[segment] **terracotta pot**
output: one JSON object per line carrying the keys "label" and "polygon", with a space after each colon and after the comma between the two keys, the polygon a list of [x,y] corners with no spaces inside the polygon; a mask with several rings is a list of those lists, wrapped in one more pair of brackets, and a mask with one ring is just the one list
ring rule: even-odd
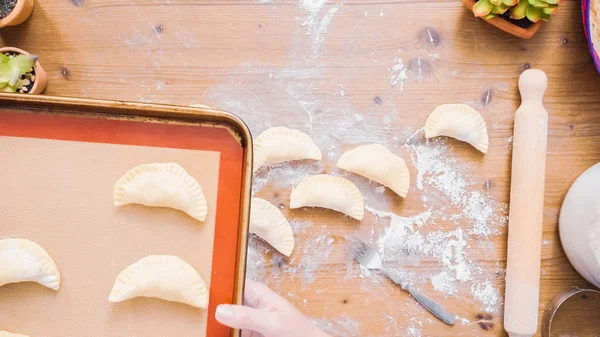
{"label": "terracotta pot", "polygon": [[[523,39],[529,39],[535,35],[541,27],[544,21],[541,20],[533,24],[527,28],[523,28],[513,24],[510,22],[498,17],[495,17],[490,19],[482,19],[494,26],[508,33]],[[474,0],[462,0],[463,3],[472,13],[474,4],[477,2]]]}
{"label": "terracotta pot", "polygon": [[32,12],[34,5],[34,0],[18,0],[16,6],[8,16],[0,20],[0,27],[11,26],[17,25],[22,23],[28,19]]}
{"label": "terracotta pot", "polygon": [[[45,89],[47,85],[47,74],[41,66],[38,60],[34,66],[35,77],[35,81],[33,81],[33,85],[31,91],[27,94],[41,94]],[[0,49],[0,53],[4,53],[9,52],[27,55],[31,54],[19,48],[11,47],[4,47]]]}

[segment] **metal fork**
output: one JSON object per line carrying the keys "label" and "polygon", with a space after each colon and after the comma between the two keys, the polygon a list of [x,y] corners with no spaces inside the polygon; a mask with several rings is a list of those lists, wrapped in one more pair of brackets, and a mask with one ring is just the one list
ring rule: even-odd
{"label": "metal fork", "polygon": [[438,318],[445,323],[451,325],[455,325],[455,320],[454,316],[439,304],[420,292],[410,287],[409,283],[404,281],[384,266],[377,251],[361,240],[355,237],[351,237],[350,240],[354,260],[366,268],[373,270],[380,270],[392,280],[395,284],[399,285],[402,289],[407,291],[420,303],[429,311]]}

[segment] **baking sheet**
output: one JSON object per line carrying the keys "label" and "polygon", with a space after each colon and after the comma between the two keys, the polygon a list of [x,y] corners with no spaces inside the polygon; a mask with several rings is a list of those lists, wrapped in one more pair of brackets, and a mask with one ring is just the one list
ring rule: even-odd
{"label": "baking sheet", "polygon": [[[0,329],[36,336],[56,337],[73,335],[100,336],[206,336],[207,311],[155,299],[140,299],[114,304],[108,303],[108,296],[115,278],[125,267],[143,257],[152,254],[170,254],[179,256],[191,264],[200,274],[210,287],[212,258],[219,175],[219,152],[26,138],[0,137],[0,237],[17,237],[31,239],[46,249],[55,260],[62,275],[61,290],[55,292],[35,284],[8,285],[0,288]],[[178,211],[132,205],[114,209],[112,202],[113,184],[129,169],[139,164],[171,161],[180,164],[202,185],[209,207],[208,220],[203,224]]]}

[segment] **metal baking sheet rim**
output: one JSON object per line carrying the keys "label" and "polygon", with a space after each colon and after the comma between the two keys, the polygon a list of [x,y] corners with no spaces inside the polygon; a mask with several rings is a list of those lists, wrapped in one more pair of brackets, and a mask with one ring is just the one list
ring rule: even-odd
{"label": "metal baking sheet rim", "polygon": [[[245,284],[246,262],[252,179],[253,145],[250,130],[244,122],[234,114],[199,104],[193,107],[108,100],[86,99],[38,95],[21,95],[0,93],[0,105],[6,109],[17,109],[32,113],[48,113],[52,114],[122,120],[128,120],[146,122],[171,123],[225,128],[244,149],[242,186],[241,193],[238,246],[233,304],[242,304]],[[241,331],[233,328],[230,336],[235,337],[241,336]]]}

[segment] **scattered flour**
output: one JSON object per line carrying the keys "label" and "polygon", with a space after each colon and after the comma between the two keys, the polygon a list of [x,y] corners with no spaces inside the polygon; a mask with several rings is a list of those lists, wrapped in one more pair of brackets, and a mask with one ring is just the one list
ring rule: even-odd
{"label": "scattered flour", "polygon": [[494,234],[501,234],[500,230],[498,226],[506,221],[506,217],[503,206],[498,206],[488,198],[478,191],[472,191],[467,199],[464,211],[464,216],[471,221],[472,227],[469,232],[469,234],[484,236],[488,236]]}
{"label": "scattered flour", "polygon": [[383,312],[382,313],[382,314],[386,319],[385,332],[389,334],[388,335],[392,334],[395,336],[401,336],[402,334],[400,328],[396,319],[391,315],[387,313]]}
{"label": "scattered flour", "polygon": [[361,335],[361,331],[360,324],[356,320],[346,314],[341,316],[330,320],[326,319],[314,319],[315,324],[321,329],[326,332],[333,336],[338,337],[346,337],[357,336]]}
{"label": "scattered flour", "polygon": [[401,91],[403,91],[404,87],[404,82],[408,77],[408,73],[407,75],[408,70],[405,66],[402,59],[398,56],[399,57],[395,57],[393,66],[389,69],[390,75],[390,85],[395,86],[400,85]]}
{"label": "scattered flour", "polygon": [[[394,216],[400,219],[394,222],[395,217],[378,241],[379,250],[383,261],[396,262],[414,261],[414,257],[431,257],[437,260],[446,269],[443,273],[434,277],[436,290],[453,290],[455,286],[451,283],[458,281],[463,282],[471,280],[471,268],[466,257],[466,249],[468,245],[465,239],[463,230],[460,228],[447,232],[429,229],[421,231],[413,231],[412,226],[407,219],[414,220],[413,218],[405,218]],[[432,213],[427,212],[427,217]],[[432,223],[430,227],[436,224]]]}
{"label": "scattered flour", "polygon": [[[498,311],[501,301],[499,292],[490,281],[488,276],[469,257],[471,239],[477,241],[480,247],[487,247],[483,243],[490,243],[489,249],[495,249],[490,241],[482,240],[482,238],[500,233],[500,229],[506,222],[506,206],[496,202],[493,197],[481,191],[473,191],[474,179],[469,177],[467,168],[457,163],[456,158],[449,153],[450,148],[443,143],[428,142],[406,145],[411,152],[411,158],[417,170],[416,187],[428,195],[424,200],[424,206],[429,210],[413,217],[402,217],[390,212],[376,210],[369,206],[364,207],[378,218],[389,218],[390,222],[376,242],[383,261],[392,269],[397,268],[399,274],[413,282],[422,281],[422,276],[404,272],[403,267],[419,264],[423,261],[435,261],[442,269],[427,278],[434,289],[449,296],[455,294],[466,285],[474,298],[481,302],[483,308],[490,313]],[[459,226],[461,218],[469,224],[468,230]],[[448,229],[448,223],[453,224],[453,228]]]}
{"label": "scattered flour", "polygon": [[[287,279],[291,280],[300,279],[303,286],[307,286],[315,282],[321,272],[326,272],[328,269],[327,260],[332,252],[334,240],[330,233],[326,233],[314,235],[305,240],[298,240],[298,237],[305,237],[308,233],[306,229],[314,226],[311,222],[294,219],[290,221],[297,240],[298,248],[302,252],[296,252],[291,258],[287,258],[277,252],[261,239],[256,236],[252,236],[248,245],[247,266],[247,277],[253,280],[261,281],[273,286],[279,286],[283,280]],[[296,256],[302,255],[299,259]]]}
{"label": "scattered flour", "polygon": [[485,307],[485,312],[493,312],[497,311],[497,307],[501,301],[501,296],[498,289],[497,289],[488,281],[475,283],[471,286],[471,292]]}
{"label": "scattered flour", "polygon": [[324,270],[323,266],[324,266],[327,259],[331,252],[334,239],[327,235],[318,235],[309,239],[303,247],[304,253],[300,263],[297,268],[300,270],[303,283],[313,283],[317,277],[319,271]]}
{"label": "scattered flour", "polygon": [[[317,29],[316,36],[313,38],[311,46],[311,53],[313,58],[318,56],[322,51],[322,47],[327,33],[330,25],[334,16],[339,9],[344,4],[340,3],[330,8],[326,14],[324,15],[319,24]],[[343,96],[343,91],[341,91],[341,95]]]}
{"label": "scattered flour", "polygon": [[[445,220],[449,219],[457,224],[460,219],[468,219],[471,227],[467,230],[469,235],[486,236],[500,234],[500,229],[507,222],[507,205],[495,201],[494,197],[486,192],[472,190],[472,186],[476,183],[474,179],[470,178],[466,166],[457,163],[457,159],[449,153],[451,149],[442,142],[428,142],[428,144],[418,144],[406,145],[411,151],[411,160],[417,170],[416,183],[418,189],[427,193],[428,197],[424,202],[429,209],[437,209],[435,215]],[[488,181],[485,186],[490,186]]]}
{"label": "scattered flour", "polygon": [[319,12],[322,8],[327,2],[327,0],[300,0],[299,2],[299,6],[304,9],[308,11],[312,14],[318,14]]}
{"label": "scattered flour", "polygon": [[436,291],[442,292],[448,294],[452,294],[456,292],[458,288],[452,282],[456,279],[448,271],[444,271],[440,273],[431,277],[431,283],[433,287]]}
{"label": "scattered flour", "polygon": [[421,337],[423,326],[422,322],[417,320],[413,317],[411,320],[409,325],[407,329],[406,328],[405,336],[416,337]]}
{"label": "scattered flour", "polygon": [[301,19],[301,26],[306,29],[305,35],[311,35],[317,24],[318,17],[320,12],[327,2],[327,0],[299,0],[299,7],[307,12],[309,15]]}
{"label": "scattered flour", "polygon": [[426,144],[407,145],[412,150],[411,159],[417,170],[416,183],[417,188],[422,191],[426,191],[424,184],[427,183],[434,189],[436,194],[442,193],[454,205],[464,204],[465,200],[466,187],[472,183],[464,178],[464,168],[459,166],[454,158],[447,155],[449,148],[443,143],[436,143],[430,142]]}
{"label": "scattered flour", "polygon": [[296,185],[305,178],[311,175],[318,174],[323,171],[323,164],[319,161],[313,161],[304,163],[300,162],[290,162],[275,164],[259,169],[254,176],[252,189],[253,195],[260,191],[270,182],[281,191],[281,189],[289,189],[293,186]]}
{"label": "scattered flour", "polygon": [[[236,70],[236,75],[229,82],[212,88],[206,95],[207,103],[225,110],[234,112],[248,124],[253,134],[257,135],[271,126],[285,126],[298,129],[309,134],[321,149],[329,149],[332,145],[336,147],[331,154],[337,158],[341,154],[339,145],[378,143],[390,148],[400,147],[405,139],[396,139],[388,132],[382,130],[383,116],[357,111],[349,102],[345,95],[323,95],[323,86],[329,86],[333,90],[339,85],[339,81],[329,80],[322,68],[316,67],[299,68],[295,67],[283,68],[272,68],[260,66],[254,66],[247,64]],[[264,95],[256,95],[256,91],[268,93]]]}
{"label": "scattered flour", "polygon": [[456,315],[456,320],[460,322],[461,325],[467,325],[471,323],[468,319],[457,316]]}
{"label": "scattered flour", "polygon": [[266,252],[271,250],[265,246],[260,244],[255,236],[251,236],[249,242],[247,255],[246,278],[257,281],[262,281],[266,276],[267,269],[266,266],[268,262],[264,257]]}

